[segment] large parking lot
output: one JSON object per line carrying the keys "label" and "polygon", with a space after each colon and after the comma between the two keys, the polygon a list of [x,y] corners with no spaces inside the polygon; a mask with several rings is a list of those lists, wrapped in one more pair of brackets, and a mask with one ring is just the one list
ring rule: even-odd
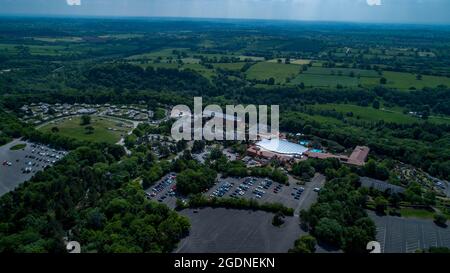
{"label": "large parking lot", "polygon": [[298,218],[292,217],[285,217],[285,223],[280,227],[276,227],[272,225],[273,214],[261,211],[256,211],[240,210],[220,208],[206,208],[198,210],[187,209],[180,213],[189,218],[192,226],[188,237],[184,238],[179,244],[175,252],[180,253],[286,253],[294,244],[295,240],[305,233],[299,227]]}
{"label": "large parking lot", "polygon": [[316,199],[318,194],[317,193],[323,185],[326,179],[321,175],[317,174],[311,181],[303,186],[297,185],[296,180],[291,178],[290,184],[289,186],[278,183],[266,178],[247,177],[245,178],[231,178],[219,179],[216,185],[209,190],[206,194],[211,197],[227,197],[240,198],[255,199],[262,202],[277,203],[282,203],[283,205],[296,209],[296,214],[302,209],[307,209]]}
{"label": "large parking lot", "polygon": [[418,249],[427,249],[432,246],[445,247],[450,247],[450,227],[443,228],[436,225],[432,220],[420,219],[405,218],[390,216],[378,216],[370,211],[369,215],[374,221],[377,227],[377,241],[379,241],[381,245],[381,249],[383,253],[413,253]]}
{"label": "large parking lot", "polygon": [[[64,151],[59,151],[43,145],[38,145],[23,141],[15,140],[1,147],[0,148],[0,174],[0,196],[16,188],[20,184],[30,179],[36,172],[41,170],[48,166],[51,166],[64,157],[68,153]],[[16,150],[11,150],[11,148],[21,144],[26,144],[26,147]]]}
{"label": "large parking lot", "polygon": [[[291,177],[289,186],[274,182],[269,179],[265,178],[248,177],[244,178],[219,178],[214,186],[205,193],[206,196],[219,198],[224,197],[255,199],[261,202],[276,203],[280,203],[284,205],[295,209],[295,215],[296,217],[301,209],[307,209],[316,201],[318,194],[318,190],[325,184],[325,177],[317,173],[314,178],[303,186],[297,185],[296,180]],[[164,177],[153,186],[145,190],[147,198],[151,200],[160,202],[165,204],[171,208],[176,208],[176,199],[181,197],[176,194],[176,173],[170,173]]]}

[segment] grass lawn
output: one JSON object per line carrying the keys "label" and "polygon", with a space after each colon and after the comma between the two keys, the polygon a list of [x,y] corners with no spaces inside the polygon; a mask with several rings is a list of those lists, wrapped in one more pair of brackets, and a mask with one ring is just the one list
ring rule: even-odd
{"label": "grass lawn", "polygon": [[238,71],[244,66],[245,62],[239,62],[235,63],[217,63],[213,64],[214,68],[219,68],[223,69],[232,70]]}
{"label": "grass lawn", "polygon": [[248,79],[266,80],[272,77],[275,79],[276,83],[284,83],[287,77],[294,77],[299,74],[300,69],[299,65],[286,64],[282,64],[266,62],[259,62],[254,65],[246,72]]}
{"label": "grass lawn", "polygon": [[146,63],[141,63],[137,61],[132,61],[131,64],[137,65],[143,68],[152,67],[155,69],[159,68],[174,69],[191,69],[197,72],[206,78],[210,80],[212,79],[212,77],[216,75],[214,69],[210,69],[206,68],[202,65],[197,63],[188,63],[180,65],[181,64],[173,63],[154,63],[150,62]]}
{"label": "grass lawn", "polygon": [[435,87],[439,85],[443,85],[450,86],[450,78],[446,77],[432,76],[423,75],[421,80],[417,80],[416,76],[415,74],[400,72],[395,72],[387,71],[382,74],[387,80],[387,87],[395,88],[403,90],[407,90],[411,87],[415,87],[417,89],[421,89],[425,87]]}
{"label": "grass lawn", "polygon": [[291,82],[296,85],[303,82],[306,86],[311,87],[335,87],[339,84],[345,87],[355,87],[361,84],[368,86],[374,86],[379,84],[379,76],[377,72],[373,70],[368,70],[348,68],[327,68],[321,67],[313,66],[308,68],[308,70],[304,71]]}
{"label": "grass lawn", "polygon": [[[383,109],[375,109],[371,106],[366,107],[350,104],[317,104],[310,106],[314,109],[321,110],[335,110],[338,112],[345,114],[351,112],[353,113],[353,118],[357,120],[358,116],[360,120],[374,121],[374,122],[382,120],[386,122],[390,122],[402,124],[405,124],[417,122],[425,122],[421,119],[404,113],[402,108]],[[439,124],[450,124],[450,117],[430,116],[428,122]]]}
{"label": "grass lawn", "polygon": [[313,74],[326,75],[347,76],[351,76],[352,73],[355,77],[361,76],[359,77],[374,77],[378,78],[380,77],[376,71],[372,70],[355,69],[349,68],[334,68],[314,67],[309,67],[308,70],[307,70],[302,73],[307,74]]}
{"label": "grass lawn", "polygon": [[200,59],[199,59],[188,57],[189,58],[185,58],[181,59],[184,64],[198,64],[200,63]]}
{"label": "grass lawn", "polygon": [[116,34],[104,35],[98,37],[100,38],[113,39],[120,40],[127,39],[140,38],[145,36],[142,34],[136,34],[130,33],[128,34]]}
{"label": "grass lawn", "polygon": [[434,215],[434,212],[422,209],[405,208],[401,208],[400,211],[402,217],[420,218],[425,219],[433,219]]}
{"label": "grass lawn", "polygon": [[440,116],[430,116],[428,119],[429,121],[433,123],[444,124],[450,124],[450,117]]}
{"label": "grass lawn", "polygon": [[[123,122],[96,116],[92,116],[91,124],[86,126],[80,126],[81,118],[79,117],[74,117],[68,118],[50,123],[38,129],[41,131],[51,133],[53,127],[57,127],[60,130],[56,134],[81,140],[96,142],[106,142],[111,144],[116,143],[120,140],[121,136],[126,134],[131,129],[124,126],[126,125],[130,125]],[[87,134],[85,128],[91,125],[94,129],[94,132],[91,134]]]}
{"label": "grass lawn", "polygon": [[173,53],[174,50],[177,50],[181,52],[182,51],[187,52],[190,50],[187,48],[165,48],[167,49],[163,49],[147,53],[140,54],[127,57],[126,59],[130,60],[149,59],[155,59],[159,57],[163,58],[170,57],[177,57]]}
{"label": "grass lawn", "polygon": [[10,147],[11,148],[9,149],[14,151],[23,149],[28,145],[24,143],[22,144],[18,144],[14,146]]}
{"label": "grass lawn", "polygon": [[70,53],[74,53],[76,52],[72,50],[69,48],[64,47],[66,46],[52,45],[48,45],[43,46],[39,45],[31,45],[9,44],[0,44],[0,52],[8,54],[15,54],[19,53],[22,49],[20,48],[23,46],[28,49],[30,54],[33,55],[57,56]]}
{"label": "grass lawn", "polygon": [[344,76],[330,75],[308,74],[299,74],[296,78],[292,80],[290,84],[298,85],[303,82],[307,87],[335,87],[339,84],[345,87],[356,87],[358,84],[358,79],[355,77]]}
{"label": "grass lawn", "polygon": [[216,75],[214,70],[212,69],[205,68],[203,65],[199,64],[194,64],[184,64],[182,67],[182,69],[190,69],[194,70],[200,74],[204,77],[210,80],[212,79],[212,77]]}
{"label": "grass lawn", "polygon": [[243,56],[239,56],[240,60],[244,61],[246,60],[259,61],[263,61],[266,59],[263,57],[247,56],[241,55]]}
{"label": "grass lawn", "polygon": [[56,38],[48,37],[33,37],[33,40],[45,42],[51,43],[62,42],[82,42],[83,40],[82,38],[78,37],[54,37]]}
{"label": "grass lawn", "polygon": [[150,63],[141,65],[143,67],[152,67],[156,69],[157,68],[166,68],[177,69],[180,65],[176,63]]}
{"label": "grass lawn", "polygon": [[417,118],[404,114],[401,112],[387,111],[389,110],[374,109],[372,106],[366,107],[349,104],[319,104],[317,105],[313,105],[312,108],[320,110],[335,110],[338,112],[345,114],[349,112],[353,112],[353,118],[357,119],[358,117],[362,120],[373,121],[378,121],[383,120],[386,122],[404,123],[402,124],[417,122],[422,121],[418,118]]}
{"label": "grass lawn", "polygon": [[[298,65],[309,64],[310,62],[310,60],[306,60],[298,59],[300,60],[290,59],[290,64],[294,64]],[[278,63],[285,64],[286,58],[276,58],[274,59],[269,60],[266,62],[274,63]],[[281,62],[278,61],[281,60]]]}
{"label": "grass lawn", "polygon": [[307,59],[295,59],[297,60],[292,60],[291,62],[292,64],[303,65],[309,65],[311,62],[311,60]]}

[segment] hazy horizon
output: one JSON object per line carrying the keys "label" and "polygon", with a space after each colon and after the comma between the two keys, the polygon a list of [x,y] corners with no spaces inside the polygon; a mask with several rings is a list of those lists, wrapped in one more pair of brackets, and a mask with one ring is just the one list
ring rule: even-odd
{"label": "hazy horizon", "polygon": [[112,0],[108,1],[104,0],[3,0],[2,7],[0,12],[1,16],[40,16],[127,17],[220,19],[250,19],[300,21],[321,21],[371,23],[441,24],[450,24],[450,1],[442,0]]}

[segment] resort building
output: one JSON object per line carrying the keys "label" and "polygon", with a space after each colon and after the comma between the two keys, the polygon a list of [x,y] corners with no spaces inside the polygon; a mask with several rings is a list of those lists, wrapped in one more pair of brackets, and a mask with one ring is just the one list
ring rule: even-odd
{"label": "resort building", "polygon": [[271,139],[263,139],[252,146],[246,151],[251,155],[268,159],[276,158],[283,161],[288,161],[295,158],[300,158],[309,149],[301,145],[290,142],[289,141],[277,138]]}
{"label": "resort building", "polygon": [[342,155],[337,155],[330,153],[322,152],[321,150],[311,149],[299,144],[293,143],[283,139],[274,138],[272,139],[263,139],[250,146],[247,151],[249,155],[266,159],[277,159],[285,162],[293,160],[303,160],[307,158],[326,159],[331,158],[335,158],[342,162],[342,163],[357,166],[362,166],[364,165],[370,151],[369,147],[363,146],[357,146],[350,156]]}

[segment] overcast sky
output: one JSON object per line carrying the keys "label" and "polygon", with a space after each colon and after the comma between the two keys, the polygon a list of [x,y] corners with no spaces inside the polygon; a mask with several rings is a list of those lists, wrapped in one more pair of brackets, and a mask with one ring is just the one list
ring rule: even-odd
{"label": "overcast sky", "polygon": [[7,15],[73,15],[96,16],[122,16],[183,17],[232,18],[276,19],[297,20],[342,21],[371,22],[429,23],[441,23],[450,24],[450,0],[0,0],[0,14]]}

